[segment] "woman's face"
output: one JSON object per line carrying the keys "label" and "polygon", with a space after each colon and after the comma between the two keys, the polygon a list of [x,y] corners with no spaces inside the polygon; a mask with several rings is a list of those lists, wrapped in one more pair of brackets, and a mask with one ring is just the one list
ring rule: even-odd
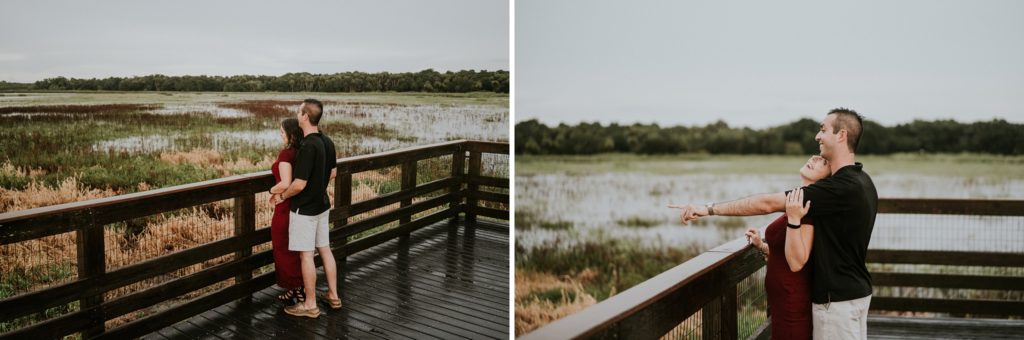
{"label": "woman's face", "polygon": [[831,173],[831,169],[827,160],[820,156],[816,155],[809,158],[805,165],[800,170],[801,176],[815,182],[829,176]]}
{"label": "woman's face", "polygon": [[288,136],[282,126],[280,129],[279,127],[279,133],[282,140],[285,145],[288,145]]}

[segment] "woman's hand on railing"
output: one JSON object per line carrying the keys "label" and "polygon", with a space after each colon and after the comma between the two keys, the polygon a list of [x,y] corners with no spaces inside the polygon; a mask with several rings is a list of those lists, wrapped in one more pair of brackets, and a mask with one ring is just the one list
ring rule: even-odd
{"label": "woman's hand on railing", "polygon": [[763,242],[763,241],[759,234],[759,230],[755,228],[750,228],[746,231],[745,235],[747,238],[748,243],[756,247],[760,251],[765,254],[768,254],[767,244]]}

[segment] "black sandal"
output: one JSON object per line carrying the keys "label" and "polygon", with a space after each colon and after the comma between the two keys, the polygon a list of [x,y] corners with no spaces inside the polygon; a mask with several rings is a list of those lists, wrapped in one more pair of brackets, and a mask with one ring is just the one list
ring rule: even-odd
{"label": "black sandal", "polygon": [[305,302],[305,296],[304,292],[302,288],[297,288],[295,289],[289,290],[284,293],[277,296],[277,299],[283,302]]}

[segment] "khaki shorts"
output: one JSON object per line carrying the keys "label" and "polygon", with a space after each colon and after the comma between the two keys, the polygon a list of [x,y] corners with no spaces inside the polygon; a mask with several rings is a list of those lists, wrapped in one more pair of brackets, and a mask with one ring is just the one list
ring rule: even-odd
{"label": "khaki shorts", "polygon": [[867,330],[866,323],[871,297],[870,295],[862,298],[825,304],[812,304],[813,334],[813,339],[867,339]]}
{"label": "khaki shorts", "polygon": [[315,247],[329,247],[329,217],[330,209],[318,215],[312,216],[302,215],[295,212],[289,212],[289,226],[288,230],[289,240],[288,248],[292,251],[313,251]]}

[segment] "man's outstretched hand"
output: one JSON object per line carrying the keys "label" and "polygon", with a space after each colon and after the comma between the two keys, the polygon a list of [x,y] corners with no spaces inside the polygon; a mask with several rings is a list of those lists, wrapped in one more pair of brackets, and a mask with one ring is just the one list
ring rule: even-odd
{"label": "man's outstretched hand", "polygon": [[694,220],[698,219],[699,217],[708,216],[709,214],[706,206],[696,206],[691,204],[681,205],[669,204],[668,207],[670,208],[681,209],[680,216],[681,221],[684,225],[688,225],[688,222]]}

